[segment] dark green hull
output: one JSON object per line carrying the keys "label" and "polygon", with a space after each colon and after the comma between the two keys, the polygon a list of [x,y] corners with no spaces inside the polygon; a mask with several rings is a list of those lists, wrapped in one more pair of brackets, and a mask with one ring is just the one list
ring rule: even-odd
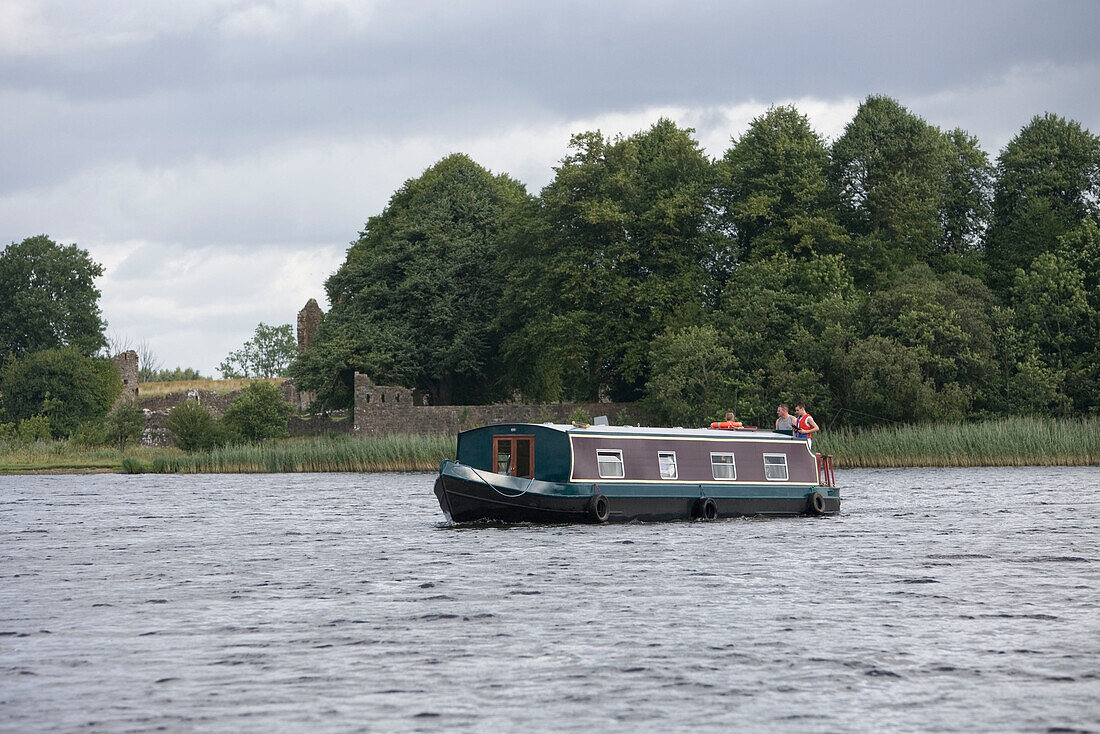
{"label": "dark green hull", "polygon": [[[557,483],[511,477],[477,470],[451,461],[443,461],[434,491],[447,518],[459,523],[481,521],[553,523],[568,522],[605,522],[684,520],[703,517],[830,515],[840,511],[839,490],[833,487],[776,485],[669,482],[656,487],[651,484]],[[606,504],[602,508],[596,505],[600,496]]]}

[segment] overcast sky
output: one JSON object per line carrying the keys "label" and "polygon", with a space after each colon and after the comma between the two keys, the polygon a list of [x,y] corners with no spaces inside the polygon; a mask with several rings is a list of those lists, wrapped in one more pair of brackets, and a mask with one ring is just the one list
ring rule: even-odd
{"label": "overcast sky", "polygon": [[992,157],[1036,114],[1055,112],[1100,133],[1100,2],[702,2],[693,0],[617,2],[270,0],[0,0],[0,245],[41,233],[83,247],[108,270],[99,283],[109,334],[120,340],[147,343],[167,366],[191,366],[216,377],[216,364],[250,337],[257,323],[292,323],[305,300],[314,296],[327,311],[322,282],[336,269],[367,218],[381,211],[396,188],[450,152],[465,152],[495,173],[508,172],[536,194],[550,179],[572,133],[596,128],[610,135],[643,130],[663,115],[696,130],[699,142],[715,158],[769,105],[794,103],[828,140],[837,137],[867,94],[887,94],[936,126],[966,128]]}

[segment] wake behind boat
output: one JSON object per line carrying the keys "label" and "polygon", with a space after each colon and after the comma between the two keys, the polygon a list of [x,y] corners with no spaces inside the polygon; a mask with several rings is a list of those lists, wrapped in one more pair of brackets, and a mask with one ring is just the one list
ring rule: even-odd
{"label": "wake behind boat", "polygon": [[547,424],[499,424],[459,432],[456,461],[443,460],[434,490],[446,517],[456,522],[491,520],[510,522],[576,522],[641,521],[759,515],[838,514],[841,495],[833,480],[831,457],[812,454],[807,440],[775,432],[751,429],[729,430]]}

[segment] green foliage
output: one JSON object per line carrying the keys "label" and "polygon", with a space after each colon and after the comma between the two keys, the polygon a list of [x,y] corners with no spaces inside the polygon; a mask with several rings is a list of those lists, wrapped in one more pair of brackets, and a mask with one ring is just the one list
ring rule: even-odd
{"label": "green foliage", "polygon": [[78,426],[70,438],[75,445],[87,448],[103,446],[109,443],[103,424],[98,421],[86,421]]}
{"label": "green foliage", "polygon": [[122,389],[120,373],[108,360],[86,357],[73,347],[40,351],[17,358],[9,357],[0,373],[0,405],[8,417],[17,420],[38,415],[47,416],[55,437],[67,437],[83,422],[103,419]]}
{"label": "green foliage", "polygon": [[38,415],[20,420],[16,432],[16,436],[20,442],[26,444],[33,443],[37,441],[47,441],[51,439],[50,421],[46,416]]}
{"label": "green foliage", "polygon": [[103,267],[91,260],[87,252],[72,245],[59,245],[45,235],[26,238],[19,244],[13,243],[0,252],[0,362],[9,354],[19,356],[36,351],[68,347],[85,356],[92,355],[107,344],[102,333],[105,327],[98,304],[100,293],[93,280],[103,274]]}
{"label": "green foliage", "polygon": [[225,410],[222,422],[229,433],[246,441],[261,441],[287,435],[287,422],[294,408],[283,399],[278,387],[265,382],[252,382]]}
{"label": "green foliage", "polygon": [[1055,249],[1059,238],[1078,226],[1083,219],[1097,217],[1100,198],[1100,139],[1076,123],[1049,113],[1034,118],[1008,144],[998,159],[991,220],[986,247],[991,287],[1004,293],[1011,285],[1017,269],[1027,270],[1036,256]]}
{"label": "green foliage", "polygon": [[139,459],[132,457],[124,457],[121,465],[123,473],[132,474],[140,474],[144,473],[148,470],[145,464]]}
{"label": "green foliage", "polygon": [[173,369],[148,370],[143,366],[139,373],[139,382],[157,382],[190,381],[203,379],[199,371],[193,368],[185,368],[177,367]]}
{"label": "green foliage", "polygon": [[297,354],[297,345],[291,325],[269,326],[261,322],[257,326],[253,337],[243,345],[242,349],[231,352],[218,367],[223,379],[242,378],[269,378],[283,376],[287,371],[290,364]]}
{"label": "green foliage", "polygon": [[8,422],[9,423],[0,423],[0,442],[15,441],[17,436],[17,429],[16,424]]}
{"label": "green foliage", "polygon": [[743,373],[727,339],[711,326],[694,326],[667,332],[654,340],[651,356],[651,375],[646,387],[645,407],[657,418],[671,424],[690,426],[703,425],[733,406],[736,392],[741,385],[738,378]]}
{"label": "green foliage", "polygon": [[118,446],[119,450],[124,450],[127,444],[139,440],[144,428],[144,412],[132,401],[128,400],[121,403],[114,411],[109,414],[104,422],[104,438],[108,443]]}
{"label": "green foliage", "polygon": [[570,416],[570,422],[576,422],[590,425],[593,420],[591,413],[586,409],[582,407],[577,407]]}
{"label": "green foliage", "polygon": [[731,261],[713,223],[711,203],[717,176],[711,163],[688,131],[663,118],[649,129],[625,139],[607,140],[596,131],[573,136],[571,150],[513,238],[508,241],[510,279],[502,308],[506,337],[503,353],[517,387],[525,394],[541,400],[574,399],[595,400],[604,395],[618,401],[637,398],[645,384],[652,339],[667,328],[692,323],[700,318],[705,304],[715,302]]}
{"label": "green foliage", "polygon": [[206,407],[194,400],[186,400],[173,408],[170,412],[165,424],[175,444],[181,449],[188,452],[208,450],[223,442],[223,432]]}
{"label": "green foliage", "polygon": [[837,221],[836,210],[827,182],[828,152],[823,140],[811,127],[807,118],[792,106],[772,107],[751,122],[748,131],[727,150],[719,166],[719,202],[725,211],[725,217],[736,238],[738,258],[742,261],[779,254],[805,257],[836,252],[850,239]]}

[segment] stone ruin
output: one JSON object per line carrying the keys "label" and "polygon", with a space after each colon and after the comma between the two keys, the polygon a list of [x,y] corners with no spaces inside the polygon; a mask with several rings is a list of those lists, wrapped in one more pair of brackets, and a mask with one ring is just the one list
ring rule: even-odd
{"label": "stone ruin", "polygon": [[122,379],[123,388],[118,400],[116,400],[115,407],[124,400],[136,401],[138,394],[138,384],[139,360],[137,352],[132,349],[113,356],[112,362],[119,371]]}
{"label": "stone ruin", "polygon": [[303,352],[315,341],[324,314],[315,299],[310,298],[297,316],[297,336],[299,353]]}

